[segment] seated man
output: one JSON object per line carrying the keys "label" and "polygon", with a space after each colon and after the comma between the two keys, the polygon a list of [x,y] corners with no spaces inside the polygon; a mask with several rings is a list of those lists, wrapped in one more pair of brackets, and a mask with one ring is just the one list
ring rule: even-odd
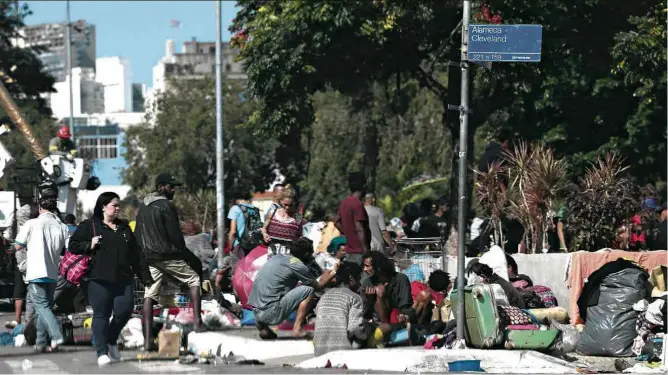
{"label": "seated man", "polygon": [[450,277],[448,273],[441,270],[435,270],[430,274],[427,285],[418,281],[411,282],[411,293],[414,301],[413,305],[416,315],[418,324],[427,325],[432,321],[433,308],[440,305],[446,298],[451,285]]}
{"label": "seated man", "polygon": [[508,281],[498,276],[488,265],[479,262],[474,264],[470,268],[471,272],[482,278],[483,282],[486,284],[497,284],[503,289],[508,299],[510,305],[523,309],[527,308],[519,291]]}
{"label": "seated man", "polygon": [[318,253],[315,257],[316,263],[324,270],[331,270],[336,264],[340,264],[343,260],[345,258],[346,252],[345,253],[346,240],[345,236],[339,236],[332,239],[325,252]]}
{"label": "seated man", "polygon": [[349,262],[343,262],[336,273],[336,281],[337,287],[329,290],[320,298],[316,308],[316,316],[315,331],[313,343],[316,356],[339,350],[348,350],[362,347],[367,338],[363,313],[363,299],[357,292],[360,286],[361,267],[355,263]]}
{"label": "seated man", "polygon": [[307,265],[312,259],[313,248],[311,240],[303,237],[297,240],[290,255],[271,257],[263,267],[257,272],[248,302],[254,309],[256,325],[262,339],[271,339],[276,338],[276,334],[268,326],[277,325],[286,320],[292,312],[297,311],[296,319],[294,324],[293,335],[298,338],[306,336],[303,329],[307,314],[313,309],[314,291],[324,289],[334,278],[336,271],[324,271],[318,282]]}
{"label": "seated man", "polygon": [[374,342],[386,340],[391,332],[405,327],[406,323],[415,322],[415,313],[413,306],[410,283],[406,275],[396,272],[392,261],[381,252],[370,252],[365,255],[364,262],[364,271],[368,276],[362,283],[362,291],[364,303],[364,314],[366,319],[371,319],[381,332],[376,331]]}

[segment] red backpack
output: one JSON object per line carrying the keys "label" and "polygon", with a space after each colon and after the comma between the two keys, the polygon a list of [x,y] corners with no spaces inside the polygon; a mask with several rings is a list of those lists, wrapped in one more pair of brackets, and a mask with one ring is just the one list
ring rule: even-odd
{"label": "red backpack", "polygon": [[[89,269],[89,265],[91,258],[89,255],[73,254],[69,250],[65,252],[59,266],[59,274],[70,283],[79,286],[83,278],[87,273]],[[93,231],[93,237],[96,237],[94,223],[92,223]]]}

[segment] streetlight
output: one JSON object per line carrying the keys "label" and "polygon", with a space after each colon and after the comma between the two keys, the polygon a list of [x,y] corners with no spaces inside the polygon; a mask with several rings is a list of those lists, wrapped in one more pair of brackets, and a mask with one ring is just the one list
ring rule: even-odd
{"label": "streetlight", "polygon": [[66,2],[66,16],[67,20],[66,31],[66,39],[65,43],[66,49],[66,65],[67,75],[69,78],[69,127],[72,141],[74,142],[74,135],[73,104],[73,87],[72,64],[72,40],[71,31],[72,23],[71,25],[70,6],[70,1],[68,0]]}
{"label": "streetlight", "polygon": [[216,45],[215,49],[216,53],[215,68],[216,90],[216,196],[217,220],[218,267],[222,265],[224,254],[225,223],[224,184],[224,161],[223,128],[223,112],[222,71],[222,1],[215,0],[216,30]]}

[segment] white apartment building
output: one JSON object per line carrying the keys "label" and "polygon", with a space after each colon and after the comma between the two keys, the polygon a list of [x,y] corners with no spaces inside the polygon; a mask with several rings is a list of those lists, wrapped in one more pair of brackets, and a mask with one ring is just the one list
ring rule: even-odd
{"label": "white apartment building", "polygon": [[118,57],[105,57],[96,59],[96,81],[102,84],[104,93],[104,113],[125,112],[133,112],[133,106],[132,75],[129,61]]}
{"label": "white apartment building", "polygon": [[[78,117],[86,114],[101,113],[105,112],[104,103],[104,86],[95,80],[95,71],[91,68],[72,68],[72,88],[73,116]],[[52,110],[54,117],[59,118],[69,117],[70,111],[69,101],[70,97],[69,81],[70,77],[66,76],[64,82],[56,82],[53,89],[57,92],[44,94]]]}
{"label": "white apartment building", "polygon": [[[158,92],[166,90],[168,79],[184,79],[201,78],[207,76],[213,77],[215,73],[215,42],[198,42],[195,38],[183,44],[181,53],[175,53],[174,40],[166,40],[165,55],[153,69],[153,95]],[[235,60],[240,51],[230,47],[228,42],[222,42],[223,64],[223,73],[227,79],[232,79],[245,80],[247,77],[243,71],[242,63]]]}

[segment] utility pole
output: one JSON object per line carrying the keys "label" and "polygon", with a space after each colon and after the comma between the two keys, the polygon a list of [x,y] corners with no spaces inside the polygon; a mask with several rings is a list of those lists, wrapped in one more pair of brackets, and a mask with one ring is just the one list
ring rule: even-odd
{"label": "utility pole", "polygon": [[467,159],[468,120],[469,110],[469,70],[467,54],[468,50],[468,27],[470,22],[471,4],[471,0],[463,0],[462,38],[460,67],[461,65],[461,91],[460,106],[459,110],[460,114],[460,135],[458,172],[459,176],[458,197],[458,232],[457,255],[457,294],[458,298],[457,309],[457,325],[456,332],[457,340],[461,342],[465,341],[465,326],[466,322],[465,309],[465,292],[464,294],[465,283],[464,279],[465,273],[465,243],[466,239],[467,179],[468,174]]}
{"label": "utility pole", "polygon": [[218,266],[221,267],[224,254],[225,228],[224,172],[223,115],[222,68],[222,2],[219,0],[215,0],[216,30],[216,60],[215,64],[216,82],[216,197],[217,221]]}
{"label": "utility pole", "polygon": [[66,2],[66,16],[67,20],[66,31],[66,39],[65,43],[66,49],[66,65],[67,75],[69,78],[69,127],[73,142],[75,141],[74,137],[73,102],[73,87],[72,64],[72,42],[71,27],[72,29],[70,10],[70,1],[68,0]]}

